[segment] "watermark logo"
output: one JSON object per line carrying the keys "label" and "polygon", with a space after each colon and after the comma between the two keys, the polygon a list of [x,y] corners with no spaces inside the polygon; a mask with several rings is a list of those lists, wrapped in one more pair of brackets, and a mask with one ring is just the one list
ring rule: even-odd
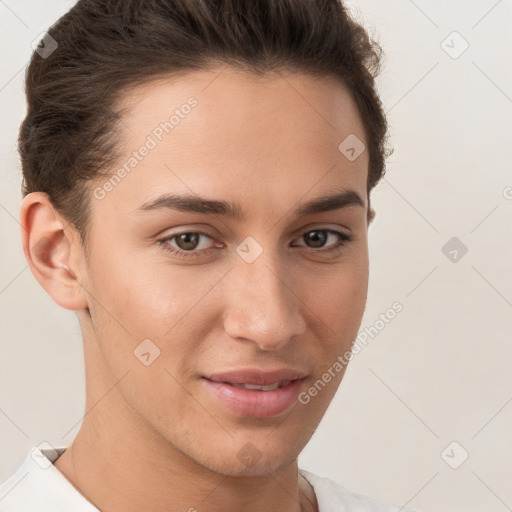
{"label": "watermark logo", "polygon": [[160,122],[146,138],[145,142],[135,151],[132,154],[116,172],[100,187],[95,188],[92,195],[99,200],[104,199],[108,193],[112,191],[153,149],[155,149],[164,138],[168,134],[184,119],[189,115],[193,107],[198,106],[197,98],[191,97],[181,107],[177,108],[167,121]]}
{"label": "watermark logo", "polygon": [[468,247],[457,237],[452,237],[441,249],[442,253],[453,263],[458,263],[465,255],[468,251]]}
{"label": "watermark logo", "polygon": [[364,152],[365,148],[365,144],[354,134],[350,134],[339,144],[338,148],[341,153],[350,161],[354,161]]}
{"label": "watermark logo", "polygon": [[457,59],[469,48],[469,44],[467,40],[457,31],[452,31],[441,43],[441,48],[453,59]]}
{"label": "watermark logo", "polygon": [[236,251],[239,256],[247,263],[252,263],[262,254],[263,250],[262,246],[252,237],[250,236],[246,238],[237,246]]}
{"label": "watermark logo", "polygon": [[301,392],[298,397],[298,401],[304,405],[308,404],[312,398],[318,395],[318,393],[324,389],[328,383],[346,368],[355,355],[361,352],[363,348],[367,346],[369,337],[374,338],[395,318],[397,314],[403,310],[403,306],[400,302],[396,301],[386,312],[379,315],[379,319],[375,321],[373,325],[365,328],[358,334],[352,345],[352,349],[338,356],[336,360],[308,390]]}
{"label": "watermark logo", "polygon": [[48,58],[57,48],[58,44],[56,40],[46,32],[42,32],[32,41],[31,46],[33,50],[37,53],[44,59]]}
{"label": "watermark logo", "polygon": [[260,459],[262,455],[261,451],[252,443],[248,442],[238,451],[237,456],[240,461],[248,468],[253,467]]}
{"label": "watermark logo", "polygon": [[30,457],[35,461],[37,465],[43,469],[46,469],[51,466],[53,461],[58,458],[58,453],[50,443],[46,441],[43,441],[40,443],[30,451]]}
{"label": "watermark logo", "polygon": [[152,340],[148,339],[144,339],[134,350],[134,355],[146,366],[150,365],[159,357],[161,352],[159,348]]}
{"label": "watermark logo", "polygon": [[456,441],[452,441],[441,453],[441,457],[444,462],[453,469],[458,469],[469,457],[469,453],[460,443]]}

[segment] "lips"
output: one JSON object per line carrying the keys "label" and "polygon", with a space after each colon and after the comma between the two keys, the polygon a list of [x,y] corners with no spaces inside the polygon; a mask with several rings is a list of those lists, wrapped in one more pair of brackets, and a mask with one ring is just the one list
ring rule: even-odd
{"label": "lips", "polygon": [[232,412],[245,416],[264,418],[280,415],[288,411],[294,406],[306,375],[304,372],[288,368],[283,368],[271,371],[264,371],[256,369],[240,369],[232,371],[212,374],[202,377],[210,396]]}
{"label": "lips", "polygon": [[245,389],[265,391],[268,391],[281,388],[286,386],[292,381],[288,380],[283,381],[279,381],[273,384],[265,385],[257,385],[246,383],[232,383],[226,382],[224,383],[229,384],[235,387],[239,387]]}
{"label": "lips", "polygon": [[276,384],[281,384],[290,381],[302,379],[306,376],[305,372],[289,368],[284,368],[268,371],[248,368],[246,369],[240,369],[232,371],[210,374],[203,377],[215,382],[222,382],[233,385],[239,384],[257,386],[272,386]]}

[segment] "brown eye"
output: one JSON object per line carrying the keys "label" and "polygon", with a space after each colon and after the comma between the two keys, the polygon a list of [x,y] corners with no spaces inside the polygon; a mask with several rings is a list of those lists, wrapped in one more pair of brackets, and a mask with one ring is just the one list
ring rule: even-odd
{"label": "brown eye", "polygon": [[175,235],[176,243],[179,248],[187,251],[196,249],[199,242],[200,233],[192,232],[190,233],[184,233],[179,235]]}
{"label": "brown eye", "polygon": [[[308,247],[314,249],[335,250],[341,247],[347,242],[351,241],[351,237],[343,233],[329,229],[316,229],[308,232],[303,235],[302,236]],[[327,241],[331,238],[338,239],[338,243],[330,244],[326,246]]]}
{"label": "brown eye", "polygon": [[203,256],[212,252],[216,248],[207,243],[205,247],[200,247],[201,245],[202,239],[213,241],[213,238],[205,233],[199,232],[182,232],[165,238],[158,241],[159,245],[166,251],[179,257],[196,257]]}
{"label": "brown eye", "polygon": [[315,248],[324,246],[328,238],[327,232],[321,230],[317,231],[311,231],[305,234],[304,238],[307,244],[311,244],[310,246]]}

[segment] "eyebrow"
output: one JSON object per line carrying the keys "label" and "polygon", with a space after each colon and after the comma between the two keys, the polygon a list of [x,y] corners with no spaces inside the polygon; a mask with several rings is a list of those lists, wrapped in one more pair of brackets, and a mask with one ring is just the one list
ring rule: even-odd
{"label": "eyebrow", "polygon": [[[200,196],[188,194],[184,195],[169,194],[169,192],[158,197],[141,205],[137,210],[140,211],[152,211],[162,209],[170,209],[180,211],[225,216],[242,222],[246,217],[240,204],[227,201],[208,199]],[[295,209],[294,214],[298,217],[335,210],[355,205],[365,208],[364,203],[359,194],[353,190],[344,190],[340,192],[325,196],[306,202]]]}

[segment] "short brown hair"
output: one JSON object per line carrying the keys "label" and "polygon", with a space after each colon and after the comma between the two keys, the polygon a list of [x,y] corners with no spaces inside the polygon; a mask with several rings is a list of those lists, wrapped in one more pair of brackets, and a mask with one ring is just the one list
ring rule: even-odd
{"label": "short brown hair", "polygon": [[153,79],[189,71],[205,69],[216,63],[225,63],[259,74],[280,67],[321,76],[332,76],[342,80],[355,100],[365,131],[369,155],[367,190],[368,194],[385,173],[387,123],[381,102],[376,91],[375,79],[380,70],[382,51],[380,45],[371,39],[364,28],[352,18],[340,0],[81,0],[47,31],[59,46],[46,59],[34,51],[26,75],[27,114],[21,126],[18,141],[23,173],[22,195],[37,191],[46,192],[55,208],[78,230],[85,246],[90,207],[90,192],[86,187],[87,181],[103,175],[120,156],[117,151],[119,114],[114,107],[124,91]]}

